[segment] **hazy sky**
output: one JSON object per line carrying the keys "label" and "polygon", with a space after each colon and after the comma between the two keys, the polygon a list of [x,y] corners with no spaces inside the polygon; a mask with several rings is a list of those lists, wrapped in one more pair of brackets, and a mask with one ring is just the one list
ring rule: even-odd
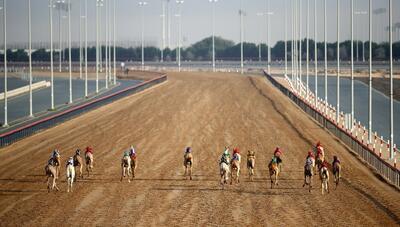
{"label": "hazy sky", "polygon": [[[270,1],[270,11],[275,13],[270,16],[271,22],[271,44],[284,39],[284,21],[285,9],[288,9],[288,37],[292,36],[290,28],[291,12],[290,4],[294,0],[243,0],[243,9],[246,13],[244,20],[245,41],[259,42],[260,36],[264,43],[266,39],[266,16],[257,16],[257,13],[265,13],[267,9],[267,1]],[[183,45],[187,46],[204,38],[211,35],[212,4],[207,0],[186,0],[182,5],[182,31],[184,41]],[[117,40],[121,42],[132,41],[139,41],[141,33],[141,19],[140,8],[137,0],[116,0],[117,21],[116,34]],[[219,0],[215,5],[215,28],[216,34],[239,43],[239,16],[240,0]],[[25,43],[28,39],[27,27],[28,21],[28,0],[7,0],[7,35],[9,43]],[[148,4],[144,8],[145,38],[150,44],[161,46],[162,34],[162,0],[147,0]],[[49,42],[49,15],[48,0],[32,0],[32,38],[34,42]],[[341,8],[341,40],[350,38],[350,0],[340,0]],[[336,41],[336,0],[327,0],[328,18],[328,42]],[[79,5],[84,6],[84,0],[71,0],[72,6],[71,16],[72,26],[72,39],[77,41],[79,36]],[[95,16],[96,0],[88,0],[88,37],[90,41],[95,40]],[[176,1],[172,0],[169,2],[171,19],[171,39],[172,47],[176,46],[177,40],[177,16],[173,16],[178,13]],[[368,15],[355,16],[355,27],[356,35],[367,37],[368,26],[367,28]],[[381,32],[376,32],[375,38],[382,39],[388,35],[383,33],[382,25],[386,26],[388,19],[387,13],[379,15],[374,15],[374,27]],[[323,0],[317,0],[318,32],[319,40],[323,40]],[[314,0],[310,0],[310,35],[314,37]],[[54,38],[58,42],[58,24],[59,14],[57,9],[53,11]],[[306,14],[307,0],[301,0],[302,7],[303,37],[306,33]],[[368,0],[354,0],[356,10],[366,11],[368,7]],[[400,22],[400,1],[394,1],[394,22]],[[373,0],[373,9],[387,7],[389,0]],[[3,10],[1,10],[1,42],[3,42]],[[63,19],[65,30],[67,23],[67,19]],[[107,0],[111,6],[115,0]],[[105,31],[103,18],[102,31]],[[103,15],[105,15],[105,7],[103,7]],[[284,3],[289,4],[286,8]]]}

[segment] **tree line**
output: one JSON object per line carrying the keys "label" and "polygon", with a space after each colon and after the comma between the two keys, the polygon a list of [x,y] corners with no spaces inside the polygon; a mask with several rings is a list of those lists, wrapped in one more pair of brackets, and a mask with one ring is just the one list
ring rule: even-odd
{"label": "tree line", "polygon": [[[210,61],[212,57],[212,38],[208,37],[188,47],[181,49],[182,60],[191,61]],[[215,37],[215,51],[217,60],[229,61],[240,60],[240,43],[235,44],[233,41],[227,40],[220,37]],[[259,61],[259,49],[261,49],[261,60],[267,60],[267,45],[263,44],[259,45],[254,43],[244,42],[244,60]],[[141,47],[129,48],[116,47],[116,55],[117,61],[141,61]],[[372,58],[375,60],[389,60],[389,43],[372,43]],[[28,62],[28,55],[25,50],[19,49],[17,50],[7,50],[7,60],[10,62]],[[358,51],[359,60],[363,60],[363,53],[366,60],[368,60],[369,54],[369,42],[354,41],[354,56],[356,56]],[[273,61],[278,60],[284,60],[285,56],[285,45],[284,41],[278,41],[271,49],[271,58]],[[145,47],[145,61],[159,61],[161,57],[161,50],[156,47]],[[32,60],[36,62],[46,62],[50,61],[50,52],[44,49],[38,49],[32,53]],[[351,56],[351,41],[348,40],[340,43],[340,58],[344,61],[349,61]],[[337,56],[337,48],[336,43],[327,43],[327,54],[328,60],[336,60]],[[175,61],[176,57],[177,49],[171,49],[167,48],[163,50],[164,61]],[[400,41],[393,43],[393,56],[395,60],[400,60]],[[324,60],[324,42],[318,42],[317,45],[318,50],[317,54],[319,60]],[[96,61],[96,48],[91,46],[88,50],[88,61]],[[71,48],[71,57],[73,61],[79,61],[79,48]],[[309,40],[309,55],[310,59],[314,59],[314,40]],[[306,39],[302,40],[302,58],[306,60]],[[288,55],[288,60],[291,60],[291,40],[287,42]],[[62,57],[64,61],[68,61],[68,49],[65,49]],[[60,53],[54,52],[54,61],[58,61]],[[105,48],[103,45],[102,50],[103,60],[105,57]],[[0,61],[4,61],[4,55],[0,53]]]}

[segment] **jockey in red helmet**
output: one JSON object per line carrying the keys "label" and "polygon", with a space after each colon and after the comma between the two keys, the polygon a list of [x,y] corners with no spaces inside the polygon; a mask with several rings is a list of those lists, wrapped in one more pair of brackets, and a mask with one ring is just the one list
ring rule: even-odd
{"label": "jockey in red helmet", "polygon": [[93,149],[89,146],[87,146],[86,149],[85,153],[89,153],[93,154]]}

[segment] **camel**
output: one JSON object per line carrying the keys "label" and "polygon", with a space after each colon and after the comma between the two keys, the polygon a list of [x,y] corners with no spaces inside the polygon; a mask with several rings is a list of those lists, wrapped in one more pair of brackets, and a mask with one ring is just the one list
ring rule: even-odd
{"label": "camel", "polygon": [[324,158],[323,154],[317,154],[315,162],[316,168],[319,172],[320,171],[323,161],[324,163]]}
{"label": "camel", "polygon": [[122,167],[121,179],[120,179],[122,183],[123,177],[124,179],[127,175],[128,181],[129,183],[130,181],[130,179],[129,179],[131,171],[131,158],[128,156],[124,156],[121,161],[121,169]]}
{"label": "camel", "polygon": [[90,172],[94,171],[92,170],[93,168],[93,160],[94,162],[93,154],[90,152],[86,152],[85,155],[86,165],[87,175],[89,178]]}
{"label": "camel", "polygon": [[[272,159],[268,166],[269,170],[271,185],[271,190],[275,184],[276,187],[278,184],[278,178],[280,171],[278,163],[274,162],[273,163]],[[273,178],[274,175],[274,180]]]}
{"label": "camel", "polygon": [[249,177],[250,181],[253,181],[254,172],[255,164],[255,152],[249,150],[247,156],[247,166],[249,174]]}
{"label": "camel", "polygon": [[327,167],[322,167],[320,170],[321,189],[322,196],[323,195],[325,190],[326,191],[329,193],[329,172]]}
{"label": "camel", "polygon": [[185,169],[184,177],[189,176],[189,179],[192,180],[192,170],[193,160],[193,156],[191,152],[186,152],[184,155],[184,164],[183,162]]}
{"label": "camel", "polygon": [[135,177],[135,171],[137,167],[138,163],[137,157],[136,154],[135,155],[131,155],[130,157],[131,161],[131,167],[132,177],[132,181]]}
{"label": "camel", "polygon": [[[79,153],[76,153],[73,157],[74,163],[75,173],[79,173],[77,175],[81,178],[83,178],[83,170],[82,172],[83,166],[83,162],[82,158]],[[76,179],[75,180],[76,182]]]}
{"label": "camel", "polygon": [[221,162],[220,165],[220,172],[221,178],[220,182],[223,190],[224,188],[224,184],[227,184],[228,180],[229,176],[228,178],[230,172],[229,165],[227,163],[223,162]]}
{"label": "camel", "polygon": [[69,162],[68,160],[66,167],[67,186],[67,192],[71,191],[71,192],[73,191],[72,186],[73,188],[73,183],[75,176],[75,168],[73,162]]}
{"label": "camel", "polygon": [[333,173],[335,185],[336,185],[335,188],[336,189],[339,183],[341,176],[341,166],[339,162],[334,162],[332,166]]}
{"label": "camel", "polygon": [[233,181],[237,181],[235,182],[238,183],[240,182],[239,178],[240,174],[240,171],[241,157],[239,153],[236,153],[237,158],[232,159],[231,164],[231,173],[230,171],[231,176],[231,180],[230,184],[234,183],[233,182]]}
{"label": "camel", "polygon": [[[57,175],[57,170],[56,166],[53,165],[49,163],[45,167],[45,171],[47,178],[47,184],[48,192],[49,192],[55,189],[58,191],[59,191],[59,189],[56,184],[56,178],[57,180],[56,173]],[[52,178],[52,182],[50,186],[50,178]]]}
{"label": "camel", "polygon": [[308,162],[310,163],[306,163],[306,165],[304,167],[304,182],[303,187],[307,185],[309,186],[309,191],[311,194],[312,182],[313,171],[314,162]]}

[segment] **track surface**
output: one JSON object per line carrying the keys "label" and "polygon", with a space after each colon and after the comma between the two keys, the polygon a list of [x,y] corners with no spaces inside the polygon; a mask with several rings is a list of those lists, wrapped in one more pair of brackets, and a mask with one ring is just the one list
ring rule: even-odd
{"label": "track surface", "polygon": [[[381,226],[395,226],[400,224],[400,192],[381,181],[340,143],[306,116],[262,77],[220,74],[184,73],[170,75],[167,83],[100,108],[63,124],[20,141],[0,151],[0,225],[125,225],[132,224],[140,226],[159,225],[252,225],[286,226],[304,225],[350,226],[354,225]],[[93,145],[95,153],[95,171],[93,176],[76,182],[73,193],[66,193],[65,168],[61,173],[60,192],[47,193],[43,168],[53,148],[60,148],[63,161],[71,155],[77,147],[83,148],[88,144]],[[329,161],[335,153],[341,157],[344,172],[340,187],[324,197],[320,193],[319,179],[313,178],[314,188],[311,194],[302,187],[303,164],[308,148],[319,139],[326,148]],[[222,190],[219,185],[218,164],[219,157],[225,145],[239,146],[244,157],[247,149],[254,149],[256,153],[256,175],[254,183],[248,181],[244,162],[242,162],[241,184],[229,186]],[[121,152],[133,143],[137,148],[139,159],[137,179],[130,183],[119,181]],[[284,149],[284,164],[278,188],[271,190],[267,175],[267,162],[277,144]],[[194,178],[191,182],[184,179],[182,161],[184,147],[190,145],[194,150]]]}

